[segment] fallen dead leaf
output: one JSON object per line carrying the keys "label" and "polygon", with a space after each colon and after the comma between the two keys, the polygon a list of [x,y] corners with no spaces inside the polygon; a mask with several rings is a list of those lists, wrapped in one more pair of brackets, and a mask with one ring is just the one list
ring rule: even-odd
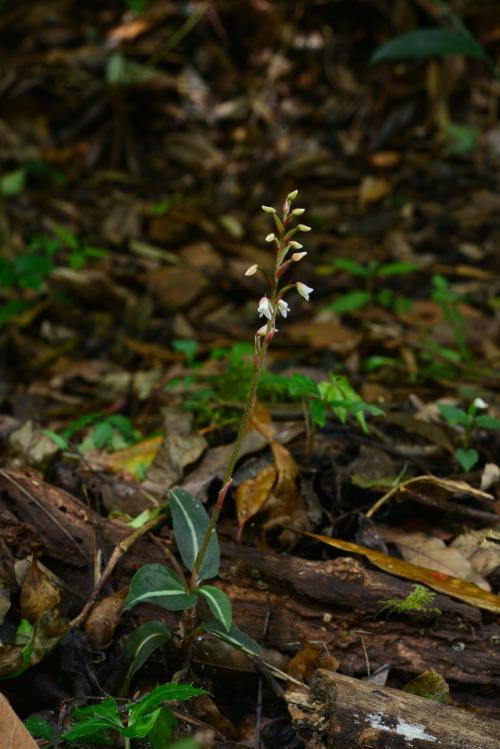
{"label": "fallen dead leaf", "polygon": [[349,542],[297,529],[297,532],[330,546],[344,551],[350,554],[358,554],[364,556],[377,567],[391,574],[421,583],[441,593],[463,601],[473,606],[500,614],[500,597],[482,589],[472,583],[448,576],[440,572],[430,570],[371,549]]}
{"label": "fallen dead leaf", "polygon": [[457,547],[448,546],[439,538],[420,532],[408,533],[399,529],[379,525],[377,527],[384,541],[394,543],[405,560],[415,565],[443,573],[448,576],[459,578],[474,583],[484,590],[492,590],[484,578],[474,570],[471,564]]}
{"label": "fallen dead leaf", "polygon": [[123,589],[114,593],[98,602],[91,611],[85,623],[84,628],[85,633],[92,648],[98,650],[106,648],[110,644],[119,621],[128,590],[128,586]]}
{"label": "fallen dead leaf", "polygon": [[25,727],[20,719],[14,711],[4,695],[0,694],[0,734],[2,738],[3,749],[38,749],[38,746]]}

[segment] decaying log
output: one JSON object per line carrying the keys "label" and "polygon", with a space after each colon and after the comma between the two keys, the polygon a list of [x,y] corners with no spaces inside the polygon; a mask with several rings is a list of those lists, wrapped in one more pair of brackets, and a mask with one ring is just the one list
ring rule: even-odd
{"label": "decaying log", "polygon": [[296,731],[308,749],[443,749],[500,749],[500,721],[484,720],[469,712],[422,698],[406,692],[383,687],[328,671],[318,670],[313,676],[310,688],[293,687],[288,690],[286,698]]}
{"label": "decaying log", "polygon": [[[409,677],[431,668],[437,671],[447,680],[457,684],[500,687],[500,627],[488,613],[484,623],[479,609],[438,594],[432,604],[442,612],[440,616],[381,617],[376,614],[388,598],[404,599],[412,589],[412,583],[368,567],[360,560],[347,557],[324,561],[311,561],[281,553],[264,553],[254,548],[222,543],[223,564],[220,583],[232,599],[236,624],[259,642],[268,613],[270,617],[265,646],[290,654],[300,649],[302,640],[319,643],[340,661],[342,671],[352,676],[362,676],[385,664]],[[130,528],[121,523],[101,517],[69,494],[45,482],[39,473],[29,470],[0,472],[0,510],[28,526],[38,538],[45,557],[63,562],[62,576],[66,577],[72,564],[74,575],[80,575],[81,583],[71,581],[71,586],[84,601],[90,593],[92,567],[96,548],[102,548],[106,560],[115,545],[130,534]],[[116,590],[127,584],[132,574],[142,563],[167,561],[161,543],[146,537],[139,540],[119,564],[112,578],[112,587]]]}

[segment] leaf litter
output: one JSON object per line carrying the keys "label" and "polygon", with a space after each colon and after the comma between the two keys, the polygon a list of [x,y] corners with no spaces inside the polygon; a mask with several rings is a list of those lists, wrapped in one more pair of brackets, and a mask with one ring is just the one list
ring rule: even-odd
{"label": "leaf litter", "polygon": [[[498,285],[495,261],[499,224],[497,127],[490,117],[499,96],[491,77],[479,63],[450,72],[411,65],[366,68],[370,53],[393,32],[392,18],[375,2],[366,2],[358,15],[318,6],[305,24],[304,7],[253,1],[244,9],[203,4],[191,12],[180,2],[123,2],[96,9],[84,5],[71,12],[56,1],[49,26],[38,7],[4,10],[7,105],[1,119],[0,278],[0,334],[2,343],[0,513],[1,662],[9,698],[23,716],[104,691],[117,694],[124,639],[140,624],[154,623],[158,612],[145,608],[131,618],[120,613],[132,573],[143,563],[160,564],[173,553],[165,509],[167,490],[176,483],[212,508],[242,410],[251,362],[244,347],[253,333],[255,290],[243,273],[250,263],[266,263],[265,223],[257,207],[299,185],[313,224],[304,263],[318,299],[312,307],[295,300],[293,321],[283,326],[259,394],[260,409],[244,441],[233,490],[219,523],[227,554],[218,584],[232,596],[236,623],[270,648],[266,657],[306,682],[317,665],[361,678],[382,667],[390,684],[401,688],[419,674],[390,654],[371,617],[374,601],[360,602],[361,583],[353,555],[381,589],[379,598],[405,600],[407,579],[439,592],[449,608],[435,623],[394,616],[386,624],[394,641],[411,638],[423,673],[431,674],[439,692],[498,719],[500,712],[492,699],[477,695],[477,684],[497,688],[500,665],[491,645],[500,635],[496,619],[500,601],[498,432],[485,421],[472,428],[443,421],[440,404],[466,409],[476,397],[485,400],[490,425],[498,419]],[[239,744],[283,743],[278,722],[291,720],[266,690],[259,709],[254,667],[234,657],[234,649],[207,638],[195,674],[216,697],[185,715]],[[344,376],[361,401],[384,410],[384,416],[367,415],[368,432],[359,427],[360,411],[339,422],[331,405],[321,426],[314,422],[313,399],[294,395],[288,378],[306,368],[316,384]],[[311,577],[307,595],[285,592],[276,575],[259,573],[256,564],[274,559],[278,554],[283,573],[297,560],[312,561],[359,581],[339,607],[325,605]],[[151,658],[133,674],[134,688],[146,690],[177,673],[175,654],[165,644],[156,663]],[[477,617],[476,641],[466,640],[461,667],[435,655],[458,637],[471,617]],[[22,686],[35,662],[51,688],[36,687],[28,704]],[[80,646],[66,632],[88,601],[92,604]],[[479,36],[491,20],[480,6],[465,20]],[[261,555],[250,566],[231,558],[235,542]],[[122,549],[96,600],[91,597],[115,549]],[[235,673],[244,680],[245,706],[234,712]],[[61,696],[59,668],[73,656]],[[349,650],[345,629],[365,632]],[[22,562],[30,571],[22,584],[12,572]],[[172,615],[166,623],[175,632],[180,620]],[[95,649],[100,659],[82,669]],[[132,546],[119,546],[138,530]],[[482,39],[494,54],[497,43]]]}

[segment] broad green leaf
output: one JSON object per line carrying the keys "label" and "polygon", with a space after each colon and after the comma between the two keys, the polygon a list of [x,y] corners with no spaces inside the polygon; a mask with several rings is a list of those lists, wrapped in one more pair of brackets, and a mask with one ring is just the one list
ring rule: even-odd
{"label": "broad green leaf", "polygon": [[210,610],[214,617],[223,624],[229,633],[232,623],[232,607],[230,599],[224,591],[214,586],[207,585],[200,587],[197,591],[198,594],[204,597],[208,604]]}
{"label": "broad green leaf", "polygon": [[43,429],[43,433],[51,439],[56,445],[58,447],[63,450],[69,450],[69,445],[66,439],[52,430],[48,429]]}
{"label": "broad green leaf", "polygon": [[26,185],[26,171],[22,168],[7,173],[0,178],[0,193],[7,198],[13,197],[23,192]]}
{"label": "broad green leaf", "polygon": [[132,707],[129,711],[127,727],[122,729],[120,733],[124,736],[131,739],[140,738],[145,738],[153,728],[161,712],[161,708],[157,708],[151,712],[142,713],[134,716]]}
{"label": "broad green leaf", "polygon": [[397,262],[389,263],[383,265],[378,269],[377,274],[379,276],[390,276],[406,274],[417,270],[417,266],[413,263]]}
{"label": "broad green leaf", "polygon": [[347,258],[336,258],[333,263],[334,267],[356,276],[363,276],[367,275],[367,269],[360,263],[354,260]]}
{"label": "broad green leaf", "polygon": [[72,716],[78,720],[81,718],[97,718],[105,720],[118,728],[122,725],[122,722],[119,714],[117,702],[114,698],[108,698],[101,702],[76,709]]}
{"label": "broad green leaf", "polygon": [[233,623],[229,631],[227,631],[222,623],[216,620],[212,620],[202,625],[206,632],[215,636],[233,646],[253,655],[261,653],[261,648],[254,640],[244,633]]}
{"label": "broad green leaf", "polygon": [[139,569],[132,579],[129,592],[123,610],[127,610],[140,603],[151,603],[172,611],[188,609],[196,604],[196,596],[188,592],[182,579],[174,572],[162,564],[148,564]]}
{"label": "broad green leaf", "polygon": [[455,451],[455,456],[458,462],[462,468],[466,471],[470,470],[477,462],[479,459],[479,455],[477,451],[472,448],[467,450],[460,448]]}
{"label": "broad green leaf", "polygon": [[53,231],[63,244],[63,245],[76,252],[79,248],[79,241],[76,235],[71,231],[62,225],[52,221],[51,227]]}
{"label": "broad green leaf", "polygon": [[96,448],[103,448],[108,446],[111,444],[113,436],[113,428],[110,422],[107,420],[98,423],[93,428],[91,434],[92,442]]}
{"label": "broad green leaf", "polygon": [[291,376],[288,384],[288,388],[290,396],[296,398],[302,398],[310,396],[318,396],[319,394],[317,383],[311,378],[305,375],[296,373]]}
{"label": "broad green leaf", "polygon": [[354,291],[343,295],[338,298],[332,303],[327,308],[339,314],[346,313],[360,309],[368,304],[372,298],[372,294],[367,291]]}
{"label": "broad green leaf", "polygon": [[312,420],[314,424],[320,427],[324,426],[326,422],[326,404],[324,401],[317,399],[312,399],[310,402],[310,412]]}
{"label": "broad green leaf", "polygon": [[129,685],[135,673],[141,668],[152,653],[157,649],[163,646],[172,636],[170,631],[163,622],[151,621],[143,624],[136,630],[126,645],[125,652],[131,662],[126,677],[127,686]]}
{"label": "broad green leaf", "polygon": [[[188,570],[192,571],[197,556],[209,524],[209,517],[203,506],[192,494],[178,487],[171,490],[169,494],[174,533],[181,557]],[[215,577],[218,573],[220,562],[220,554],[217,536],[214,530],[199,572],[200,580]]]}
{"label": "broad green leaf", "polygon": [[378,47],[371,59],[372,64],[387,60],[410,59],[417,59],[454,54],[483,60],[489,64],[490,60],[487,53],[479,41],[472,36],[458,31],[436,28],[423,28],[397,36]]}
{"label": "broad green leaf", "polygon": [[54,725],[48,720],[44,718],[33,716],[24,721],[25,726],[33,738],[38,739],[44,739],[45,741],[52,742],[54,738],[55,732]]}
{"label": "broad green leaf", "polygon": [[453,426],[458,425],[466,426],[468,422],[468,417],[465,411],[457,407],[451,405],[443,404],[438,404],[439,411],[449,425]]}
{"label": "broad green leaf", "polygon": [[104,719],[96,718],[90,718],[77,723],[68,731],[60,737],[66,741],[73,742],[81,739],[98,741],[103,744],[110,746],[115,743],[105,735],[107,731],[112,731],[120,733],[122,727],[115,726]]}
{"label": "broad green leaf", "polygon": [[172,343],[172,347],[174,351],[185,354],[188,365],[192,365],[194,363],[199,347],[197,340],[181,339],[179,340],[174,340]]}
{"label": "broad green leaf", "polygon": [[[163,707],[160,711],[158,718],[148,736],[148,740],[151,745],[151,749],[172,749],[173,745],[171,743],[171,734],[177,722],[173,713],[169,708]],[[193,749],[199,749],[196,744]]]}
{"label": "broad green leaf", "polygon": [[486,414],[482,414],[475,418],[475,425],[486,429],[490,429],[495,430],[500,429],[500,419],[490,416]]}
{"label": "broad green leaf", "polygon": [[144,697],[137,703],[131,706],[129,713],[129,723],[135,722],[138,717],[154,711],[166,701],[185,701],[194,697],[205,694],[205,690],[189,684],[175,683],[168,683],[170,684],[160,685],[154,689]]}

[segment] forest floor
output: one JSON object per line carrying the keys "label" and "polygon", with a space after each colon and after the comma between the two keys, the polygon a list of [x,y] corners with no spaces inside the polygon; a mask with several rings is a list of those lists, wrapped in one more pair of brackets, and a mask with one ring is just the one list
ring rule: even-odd
{"label": "forest floor", "polygon": [[[207,635],[194,646],[188,680],[207,691],[178,710],[180,736],[194,730],[205,746],[315,747],[289,694],[318,668],[468,710],[483,721],[500,720],[500,405],[499,392],[500,84],[480,61],[458,58],[369,66],[377,46],[395,33],[389,3],[183,2],[149,2],[136,14],[125,2],[0,4],[2,75],[0,83],[0,451],[0,674],[3,691],[23,720],[35,714],[55,726],[56,739],[37,739],[46,748],[71,726],[71,710],[110,695],[133,699],[171,680],[182,666],[175,647],[182,616],[150,604],[122,611],[130,580],[141,565],[179,560],[168,517],[153,514],[166,505],[173,486],[191,492],[212,512],[249,387],[259,299],[267,292],[263,278],[244,274],[251,264],[271,265],[272,250],[264,239],[274,226],[261,204],[277,207],[293,189],[311,231],[300,236],[307,255],[290,277],[313,288],[309,302],[294,292],[287,297],[291,310],[272,341],[258,391],[258,401],[219,523],[223,567],[215,584],[230,596],[236,625],[264,648],[257,661]],[[127,644],[137,627],[155,620],[177,634],[141,666],[123,693],[131,656]],[[494,54],[499,22],[482,3],[474,3],[466,22]],[[399,22],[405,28],[439,23],[431,4],[407,2]],[[119,545],[144,523],[151,523],[128,548]],[[101,579],[114,550],[121,558]]]}

